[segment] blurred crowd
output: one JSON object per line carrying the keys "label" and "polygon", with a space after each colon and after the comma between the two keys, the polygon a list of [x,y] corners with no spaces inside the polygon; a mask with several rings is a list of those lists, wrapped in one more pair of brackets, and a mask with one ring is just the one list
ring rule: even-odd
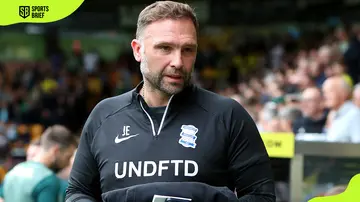
{"label": "blurred crowd", "polygon": [[[5,63],[1,66],[0,81],[0,123],[5,125],[20,124],[41,124],[45,127],[55,124],[61,124],[66,126],[74,132],[79,132],[90,111],[101,100],[107,97],[125,92],[133,87],[134,77],[127,64],[127,59],[120,58],[118,63],[104,64],[96,53],[83,53],[75,48],[73,55],[65,59],[60,53],[53,54],[48,61],[42,61],[21,63],[17,62],[13,63]],[[139,81],[140,76],[136,76],[135,82]]]}
{"label": "blurred crowd", "polygon": [[360,81],[360,31],[358,27],[352,26],[349,28],[339,27],[326,34],[321,38],[315,41],[308,41],[308,46],[304,48],[299,48],[294,51],[287,50],[286,44],[280,42],[273,45],[266,54],[267,68],[255,69],[253,73],[228,88],[218,92],[235,99],[244,106],[256,122],[260,132],[293,132],[297,134],[311,133],[322,134],[318,139],[341,142],[360,143],[360,130],[359,126],[360,120],[360,84],[356,84]]}

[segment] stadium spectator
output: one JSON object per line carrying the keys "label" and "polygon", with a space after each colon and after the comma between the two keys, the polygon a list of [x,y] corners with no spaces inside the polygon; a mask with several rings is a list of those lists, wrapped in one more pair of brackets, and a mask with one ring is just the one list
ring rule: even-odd
{"label": "stadium spectator", "polygon": [[331,77],[326,80],[323,86],[324,100],[326,108],[327,107],[334,112],[334,116],[331,122],[327,132],[327,137],[329,141],[340,142],[351,142],[356,143],[360,142],[360,109],[353,104],[350,100],[351,88],[343,77],[339,76],[335,77]]}
{"label": "stadium spectator", "polygon": [[296,120],[300,118],[298,117],[301,117],[301,110],[293,106],[287,105],[289,106],[287,106],[280,108],[279,112],[279,116],[281,128],[279,132],[293,132],[293,125],[295,121]]}
{"label": "stadium spectator", "polygon": [[301,96],[301,109],[303,116],[295,121],[293,125],[293,129],[294,133],[322,133],[326,122],[327,115],[322,104],[322,97],[321,90],[315,87],[311,87],[304,90]]}
{"label": "stadium spectator", "polygon": [[278,119],[277,108],[276,109],[277,105],[273,102],[270,102],[266,104],[265,105],[261,111],[259,116],[259,120],[257,126],[259,131],[262,132],[277,132],[281,131],[281,129],[280,120]]}

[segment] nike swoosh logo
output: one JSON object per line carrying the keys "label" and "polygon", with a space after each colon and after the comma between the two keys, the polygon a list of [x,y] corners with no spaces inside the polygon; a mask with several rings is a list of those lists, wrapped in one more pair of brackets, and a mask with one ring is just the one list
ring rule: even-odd
{"label": "nike swoosh logo", "polygon": [[134,134],[136,135],[131,135],[127,137],[121,138],[120,138],[117,136],[116,135],[115,142],[116,144],[120,143],[134,137],[138,136],[140,134]]}

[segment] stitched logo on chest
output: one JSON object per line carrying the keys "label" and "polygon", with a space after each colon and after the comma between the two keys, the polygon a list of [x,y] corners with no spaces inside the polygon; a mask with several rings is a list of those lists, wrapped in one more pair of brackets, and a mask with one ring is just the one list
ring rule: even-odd
{"label": "stitched logo on chest", "polygon": [[120,143],[134,137],[138,136],[139,134],[130,135],[129,133],[130,129],[130,126],[124,126],[123,129],[123,133],[121,138],[120,139],[119,134],[116,136],[115,141],[116,144]]}
{"label": "stitched logo on chest", "polygon": [[181,138],[179,140],[179,144],[180,144],[187,148],[194,148],[195,150],[196,144],[197,146],[196,141],[197,137],[196,134],[198,131],[198,130],[195,126],[191,125],[183,125],[181,126],[181,130],[182,130],[180,134]]}

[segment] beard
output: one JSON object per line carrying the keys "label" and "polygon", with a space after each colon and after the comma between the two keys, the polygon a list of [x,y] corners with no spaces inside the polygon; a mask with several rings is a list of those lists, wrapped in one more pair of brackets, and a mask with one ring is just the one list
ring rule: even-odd
{"label": "beard", "polygon": [[49,169],[50,169],[55,173],[57,173],[63,169],[64,168],[60,166],[60,162],[59,162],[58,158],[55,158],[55,159],[51,165],[50,165]]}
{"label": "beard", "polygon": [[[143,52],[142,53],[142,60],[140,64],[140,70],[145,80],[151,85],[148,86],[153,89],[158,90],[169,96],[176,94],[180,92],[187,86],[190,84],[192,75],[192,70],[191,72],[187,72],[182,68],[178,69],[174,68],[168,69],[164,69],[160,72],[154,72],[149,70],[147,58]],[[180,75],[183,81],[182,83],[168,82],[164,81],[165,75]]]}

